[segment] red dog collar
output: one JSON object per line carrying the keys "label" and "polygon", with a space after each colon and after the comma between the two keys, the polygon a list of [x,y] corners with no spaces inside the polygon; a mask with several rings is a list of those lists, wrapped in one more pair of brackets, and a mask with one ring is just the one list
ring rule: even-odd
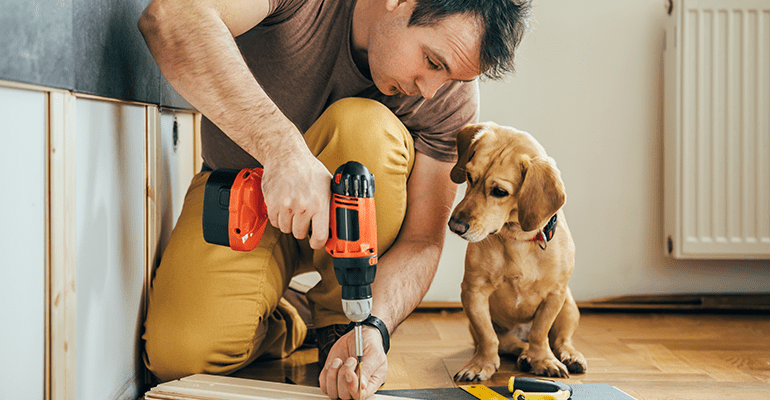
{"label": "red dog collar", "polygon": [[553,238],[557,224],[557,215],[555,214],[549,221],[542,231],[539,231],[537,235],[528,241],[535,241],[539,244],[542,249],[545,249],[547,245],[547,242]]}
{"label": "red dog collar", "polygon": [[[553,215],[552,217],[543,229],[543,230],[537,232],[537,233],[533,238],[523,241],[537,242],[543,250],[547,247],[547,242],[553,239],[555,232],[557,224],[557,215]],[[518,240],[516,236],[508,233],[499,233],[504,237],[509,239]]]}

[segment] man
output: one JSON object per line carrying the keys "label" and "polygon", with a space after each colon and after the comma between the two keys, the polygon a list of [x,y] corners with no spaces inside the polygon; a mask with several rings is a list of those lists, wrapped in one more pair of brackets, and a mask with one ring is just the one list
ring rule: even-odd
{"label": "man", "polygon": [[307,293],[318,338],[321,388],[330,398],[359,398],[353,337],[339,328],[348,322],[341,310],[340,293],[329,256],[322,250],[328,235],[331,172],[349,159],[361,162],[374,173],[380,259],[373,286],[373,313],[384,325],[384,331],[364,326],[363,398],[373,394],[384,382],[387,370],[386,339],[420,302],[435,273],[456,188],[449,178],[457,129],[478,119],[478,89],[476,78],[482,74],[495,79],[512,69],[513,53],[524,31],[529,13],[529,0],[352,0],[153,0],[141,17],[138,25],[163,74],[182,95],[205,116],[201,127],[204,161],[209,168],[265,167],[262,186],[270,222],[257,249],[245,254],[203,242],[201,228],[202,189],[209,172],[203,171],[192,180],[180,218],[154,277],[145,327],[145,364],[162,381],[200,372],[229,374],[261,356],[285,357],[302,343],[307,329],[294,308],[281,297],[293,275],[317,269],[323,279]]}

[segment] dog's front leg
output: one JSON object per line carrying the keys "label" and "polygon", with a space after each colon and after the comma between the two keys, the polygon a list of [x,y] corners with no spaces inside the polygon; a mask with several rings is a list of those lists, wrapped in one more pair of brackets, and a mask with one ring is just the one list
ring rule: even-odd
{"label": "dog's front leg", "polygon": [[539,307],[536,311],[532,326],[528,336],[529,348],[520,355],[518,361],[518,366],[521,371],[529,371],[530,368],[535,375],[567,378],[569,374],[565,365],[558,360],[553,353],[549,345],[548,335],[551,328],[564,303],[565,293],[551,293]]}
{"label": "dog's front leg", "polygon": [[475,353],[471,360],[453,377],[457,381],[466,381],[487,380],[496,372],[500,365],[500,358],[498,352],[499,342],[491,320],[489,308],[489,298],[494,289],[489,284],[475,285],[463,281],[461,299],[466,314],[469,319],[471,331],[475,344]]}

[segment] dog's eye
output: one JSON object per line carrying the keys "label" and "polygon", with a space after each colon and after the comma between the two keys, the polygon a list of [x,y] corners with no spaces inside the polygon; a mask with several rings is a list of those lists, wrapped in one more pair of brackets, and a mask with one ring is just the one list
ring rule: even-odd
{"label": "dog's eye", "polygon": [[497,187],[496,187],[492,189],[491,194],[494,198],[495,197],[499,198],[506,197],[510,194],[507,191],[501,188]]}
{"label": "dog's eye", "polygon": [[467,172],[466,175],[466,179],[469,185],[472,185],[473,183],[473,181],[471,177],[470,173]]}

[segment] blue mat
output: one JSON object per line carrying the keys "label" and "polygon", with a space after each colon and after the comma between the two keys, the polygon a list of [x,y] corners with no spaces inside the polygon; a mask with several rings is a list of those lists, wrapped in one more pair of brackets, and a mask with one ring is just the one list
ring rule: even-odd
{"label": "blue mat", "polygon": [[[403,397],[407,398],[433,400],[472,400],[477,399],[473,396],[460,388],[439,388],[437,389],[418,389],[396,390],[386,390],[378,391],[377,394]],[[637,400],[609,384],[570,384],[573,390],[571,400]],[[509,399],[513,396],[506,387],[499,386],[489,388]]]}

